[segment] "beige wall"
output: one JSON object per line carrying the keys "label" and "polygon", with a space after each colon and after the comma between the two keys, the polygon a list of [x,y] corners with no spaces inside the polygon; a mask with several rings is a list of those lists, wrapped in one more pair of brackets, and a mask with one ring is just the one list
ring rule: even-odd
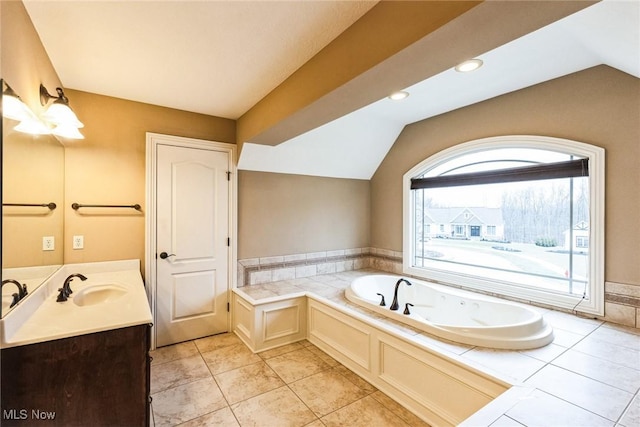
{"label": "beige wall", "polygon": [[640,79],[605,66],[600,66],[496,98],[407,126],[403,131],[371,180],[371,246],[400,251],[402,247],[402,177],[405,172],[424,159],[444,149],[466,141],[497,135],[522,134],[543,135],[571,139],[606,148],[606,241],[605,280],[640,285],[640,264],[637,257],[640,252],[640,222],[637,217],[640,210],[640,171],[637,164],[640,157]]}
{"label": "beige wall", "polygon": [[[60,207],[54,211],[38,208],[11,208],[4,210],[2,235],[3,253],[3,267],[10,267],[61,264],[63,259],[62,240],[63,227],[62,198],[63,161],[62,148],[52,136],[32,136],[13,131],[18,122],[4,119],[3,134],[3,155],[8,168],[3,170],[3,198],[8,203],[45,203],[54,202]],[[61,83],[46,53],[22,3],[17,1],[0,1],[0,75],[36,114],[42,111],[39,99],[39,87],[42,82],[51,92]],[[42,236],[54,236],[56,245],[53,251],[42,251]]]}
{"label": "beige wall", "polygon": [[239,177],[238,223],[239,229],[239,259],[273,256],[363,247],[369,246],[369,181],[328,178],[294,175],[241,171]]}
{"label": "beige wall", "polygon": [[[3,128],[4,133],[2,141],[3,160],[2,175],[2,195],[3,203],[27,203],[32,204],[55,203],[58,207],[53,210],[42,207],[3,207],[2,226],[2,268],[48,265],[58,265],[63,263],[63,244],[64,162],[64,147],[51,135],[30,135],[12,130],[18,123],[6,119]],[[54,237],[54,250],[42,251],[42,240],[43,236]]]}
{"label": "beige wall", "polygon": [[[225,142],[234,142],[234,121],[195,114],[72,90],[67,90],[71,105],[84,123],[85,140],[68,142],[65,149],[65,242],[71,242],[72,235],[84,235],[84,250],[73,250],[68,243],[65,248],[65,262],[70,263],[132,258],[144,259],[144,216],[132,210],[108,210],[96,209],[75,211],[69,207],[73,202],[103,204],[141,204],[144,212],[145,184],[145,132],[152,132]],[[365,181],[239,171],[238,196],[238,246],[239,258],[260,257],[368,246],[369,232],[369,182]]]}
{"label": "beige wall", "polygon": [[[401,175],[419,161],[440,150],[468,140],[503,134],[538,134],[575,139],[607,148],[607,217],[606,280],[640,284],[640,266],[637,262],[639,226],[636,213],[640,211],[640,173],[635,164],[640,155],[638,79],[603,66],[494,99],[406,127],[369,184],[365,181],[345,180],[241,171],[239,179],[239,257],[244,258],[370,246],[395,250],[402,250]],[[85,124],[85,140],[66,143],[65,216],[64,242],[69,244],[73,235],[85,235],[85,250],[75,251],[66,244],[64,262],[75,262],[144,257],[144,218],[135,212],[105,215],[80,213],[71,210],[70,203],[144,203],[145,135],[147,131],[228,142],[235,142],[235,121],[228,120],[71,90],[67,90],[71,105]],[[33,109],[37,108],[37,87],[41,81],[51,89],[60,84],[21,2],[2,2],[2,74]]]}
{"label": "beige wall", "polygon": [[[65,140],[64,175],[52,176],[49,184],[64,180],[64,200],[55,200],[59,206],[52,216],[11,217],[3,231],[3,244],[6,236],[12,238],[11,250],[4,248],[3,265],[7,266],[86,262],[133,258],[144,260],[144,216],[133,211],[91,210],[75,212],[70,206],[72,202],[106,204],[141,204],[144,212],[145,192],[145,132],[153,132],[225,142],[235,143],[235,121],[65,89],[71,106],[85,126],[82,130],[86,140]],[[1,1],[2,76],[37,115],[43,110],[39,100],[39,86],[42,82],[50,92],[62,85],[22,3],[18,1]],[[19,135],[4,128],[4,135],[8,142],[15,140],[23,148],[43,138]],[[41,251],[41,239],[42,235],[54,235],[56,239],[56,251],[45,253]],[[82,250],[72,250],[71,241],[73,235],[84,235],[86,247]],[[48,225],[53,216],[64,215],[64,234],[61,226],[51,231]],[[22,157],[38,161],[39,167],[44,169],[45,154],[23,153]]]}
{"label": "beige wall", "polygon": [[1,16],[0,36],[2,43],[2,50],[0,51],[2,76],[21,98],[36,114],[40,114],[43,110],[39,100],[39,86],[41,82],[48,88],[50,93],[56,93],[54,88],[61,85],[57,74],[21,1],[0,1]]}
{"label": "beige wall", "polygon": [[[65,88],[71,106],[85,126],[82,130],[85,140],[65,140],[64,202],[59,203],[58,214],[64,214],[64,231],[57,231],[57,252],[64,250],[64,263],[72,263],[134,258],[144,260],[145,168],[145,132],[151,132],[225,142],[236,142],[235,121],[108,97]],[[239,256],[244,257],[264,256],[368,246],[369,230],[368,214],[369,202],[369,182],[299,176],[242,172],[239,181]],[[39,111],[38,87],[42,81],[51,92],[61,84],[21,2],[2,2],[2,75],[35,111]],[[143,214],[130,210],[74,210],[69,206],[74,202],[92,204],[142,204]],[[84,235],[84,250],[72,250],[71,241],[73,235]],[[52,254],[48,252],[43,260],[41,250],[35,250],[35,263],[50,263]],[[35,241],[41,239],[42,230],[38,229]],[[15,259],[17,264],[24,265],[23,259]]]}
{"label": "beige wall", "polygon": [[[82,130],[85,140],[67,141],[65,149],[65,222],[65,263],[90,262],[132,258],[144,260],[144,215],[133,210],[121,209],[87,209],[75,211],[69,206],[74,202],[86,204],[141,204],[145,214],[145,160],[146,132],[151,132],[224,142],[235,142],[235,121],[72,90],[66,90],[71,106],[85,126]],[[84,235],[84,250],[73,250],[70,243],[74,235]]]}

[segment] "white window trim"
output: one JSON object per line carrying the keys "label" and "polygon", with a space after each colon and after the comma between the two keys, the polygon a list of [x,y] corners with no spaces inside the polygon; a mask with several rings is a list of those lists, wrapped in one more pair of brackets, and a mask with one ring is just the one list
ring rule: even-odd
{"label": "white window trim", "polygon": [[[560,308],[574,310],[600,316],[604,315],[604,307],[605,189],[605,152],[603,148],[571,140],[542,136],[515,135],[484,138],[460,144],[435,154],[419,163],[403,175],[403,272],[409,275],[461,287],[530,301]],[[413,194],[410,188],[411,179],[421,175],[427,169],[431,169],[457,156],[497,148],[532,148],[543,149],[588,157],[589,161],[590,213],[589,254],[591,260],[589,270],[589,298],[581,301],[581,297],[561,294],[521,287],[491,279],[417,267],[412,267],[413,253],[412,237],[414,232],[412,209]]]}

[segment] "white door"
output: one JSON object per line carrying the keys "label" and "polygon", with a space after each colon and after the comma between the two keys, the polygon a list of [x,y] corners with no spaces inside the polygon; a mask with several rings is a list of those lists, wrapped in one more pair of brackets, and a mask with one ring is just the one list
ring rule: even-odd
{"label": "white door", "polygon": [[156,266],[157,270],[156,305],[156,346],[162,346],[228,331],[228,291],[230,287],[229,262],[229,199],[230,189],[228,152],[166,145],[157,145],[156,206]]}

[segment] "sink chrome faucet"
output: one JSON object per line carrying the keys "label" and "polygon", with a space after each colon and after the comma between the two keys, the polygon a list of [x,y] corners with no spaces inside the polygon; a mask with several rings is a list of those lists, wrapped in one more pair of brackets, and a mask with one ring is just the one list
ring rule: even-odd
{"label": "sink chrome faucet", "polygon": [[11,305],[9,306],[12,307],[18,303],[21,299],[25,297],[28,293],[26,283],[25,285],[21,285],[18,281],[11,279],[7,279],[2,281],[2,286],[3,288],[5,284],[10,283],[15,284],[18,288],[18,293],[14,293],[13,296],[12,294],[13,298]]}
{"label": "sink chrome faucet", "polygon": [[397,299],[399,286],[402,282],[405,282],[409,286],[413,285],[406,279],[402,278],[396,282],[393,301],[390,307],[390,310],[398,310],[399,306],[398,301],[398,297]]}
{"label": "sink chrome faucet", "polygon": [[66,278],[64,282],[63,287],[58,289],[59,293],[60,292],[57,298],[57,302],[62,302],[66,301],[73,292],[70,286],[70,282],[76,277],[83,281],[87,280],[87,277],[81,274],[72,274]]}

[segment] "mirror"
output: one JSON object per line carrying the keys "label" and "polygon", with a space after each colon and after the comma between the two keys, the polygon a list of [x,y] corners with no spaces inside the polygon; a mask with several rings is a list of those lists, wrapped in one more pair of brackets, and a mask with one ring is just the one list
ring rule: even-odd
{"label": "mirror", "polygon": [[[26,286],[29,293],[33,292],[42,282],[60,267],[63,262],[64,147],[53,135],[32,135],[14,130],[19,122],[3,117],[2,124],[2,197],[3,201],[2,216],[2,280],[14,280]],[[15,283],[6,283],[2,288],[2,302],[0,317],[11,311],[10,306],[18,289]],[[7,206],[16,204],[44,206]],[[53,202],[56,206],[53,210],[48,205]]]}

